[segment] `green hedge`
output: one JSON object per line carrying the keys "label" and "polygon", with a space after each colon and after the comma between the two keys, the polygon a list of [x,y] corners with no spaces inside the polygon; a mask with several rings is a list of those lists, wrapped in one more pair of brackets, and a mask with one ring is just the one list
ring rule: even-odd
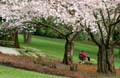
{"label": "green hedge", "polygon": [[[49,28],[36,28],[36,32],[34,32],[34,35],[41,36],[43,36],[53,38],[58,38],[63,39],[63,37],[58,33]],[[88,39],[88,35],[84,32],[81,32],[79,36],[77,37],[77,41],[87,40]]]}

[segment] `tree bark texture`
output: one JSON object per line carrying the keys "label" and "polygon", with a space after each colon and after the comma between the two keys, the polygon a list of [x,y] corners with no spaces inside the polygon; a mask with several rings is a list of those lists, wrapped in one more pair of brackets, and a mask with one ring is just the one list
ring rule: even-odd
{"label": "tree bark texture", "polygon": [[118,56],[120,59],[120,45],[119,48]]}
{"label": "tree bark texture", "polygon": [[74,42],[67,39],[66,38],[65,48],[65,52],[64,56],[63,63],[68,65],[72,64],[73,60],[72,62],[73,50]]}
{"label": "tree bark texture", "polygon": [[20,48],[18,37],[18,31],[15,31],[14,34],[14,42],[15,48]]}
{"label": "tree bark texture", "polygon": [[23,33],[24,43],[30,43],[32,39],[32,33],[28,32],[25,32]]}
{"label": "tree bark texture", "polygon": [[116,72],[114,64],[114,59],[113,48],[107,48],[104,46],[100,47],[99,46],[98,59],[98,67],[97,72],[107,74],[116,74]]}

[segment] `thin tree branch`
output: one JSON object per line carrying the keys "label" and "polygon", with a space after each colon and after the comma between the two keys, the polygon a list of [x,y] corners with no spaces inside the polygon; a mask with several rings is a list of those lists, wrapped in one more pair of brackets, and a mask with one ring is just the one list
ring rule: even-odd
{"label": "thin tree branch", "polygon": [[[102,28],[99,23],[98,21],[97,21],[97,25],[99,29],[101,37],[102,43],[105,44],[104,41],[103,33]],[[97,14],[94,13],[96,12],[93,12],[94,18],[97,20],[98,20]]]}
{"label": "thin tree branch", "polygon": [[55,27],[47,25],[47,24],[40,23],[43,27],[46,26],[44,27],[50,28],[54,30],[60,34],[60,35],[65,36],[65,34],[60,30]]}
{"label": "thin tree branch", "polygon": [[71,40],[74,41],[76,38],[80,33],[80,31],[76,32],[74,32]]}
{"label": "thin tree branch", "polygon": [[116,21],[117,22],[115,22],[109,25],[111,26],[115,25],[119,23],[120,23],[120,15],[119,15]]}
{"label": "thin tree branch", "polygon": [[105,5],[108,17],[108,20],[110,24],[111,20],[109,9],[108,10],[107,5],[103,0],[103,2]]}
{"label": "thin tree branch", "polygon": [[112,20],[113,21],[115,21],[118,13],[117,11],[118,9],[117,7],[114,12],[114,16]]}
{"label": "thin tree branch", "polygon": [[116,22],[115,22],[109,25],[113,26],[112,27],[112,34],[114,32],[116,25],[116,24],[120,23],[120,14],[117,18]]}
{"label": "thin tree branch", "polygon": [[[57,27],[50,26],[46,24],[44,24],[40,22],[37,22],[37,23],[36,22],[28,21],[26,23],[32,23],[32,24],[36,24],[38,26],[41,25],[41,27],[46,27],[46,28],[50,28],[56,31],[56,32],[58,32],[60,35],[65,36],[65,34],[63,32],[56,28]],[[25,22],[24,23],[25,23]]]}
{"label": "thin tree branch", "polygon": [[74,33],[72,32],[69,33],[64,36],[68,37],[72,34]]}
{"label": "thin tree branch", "polygon": [[[106,40],[107,44],[109,44],[110,38],[115,29],[117,23],[118,24],[120,21],[120,19],[117,20],[117,21],[111,24],[110,23],[109,30],[108,36]],[[114,44],[119,41],[117,40]],[[112,27],[113,25],[113,29]],[[119,19],[119,16],[118,17]]]}
{"label": "thin tree branch", "polygon": [[100,13],[104,26],[107,33],[108,33],[108,28],[106,24],[106,23],[103,12],[100,8]]}
{"label": "thin tree branch", "polygon": [[109,28],[106,41],[106,46],[110,44],[110,39],[112,30],[111,32],[111,28],[113,27],[109,26]]}
{"label": "thin tree branch", "polygon": [[93,33],[88,31],[88,33],[91,37],[92,41],[95,42],[96,45],[100,46],[100,45],[97,41],[93,34]]}
{"label": "thin tree branch", "polygon": [[116,39],[118,40],[113,41],[112,46],[120,45],[120,39]]}
{"label": "thin tree branch", "polygon": [[96,39],[90,29],[90,27],[89,29],[86,25],[86,21],[84,25],[81,23],[79,24],[84,27],[85,27],[86,32],[89,34],[92,40],[96,45],[100,46],[100,44]]}

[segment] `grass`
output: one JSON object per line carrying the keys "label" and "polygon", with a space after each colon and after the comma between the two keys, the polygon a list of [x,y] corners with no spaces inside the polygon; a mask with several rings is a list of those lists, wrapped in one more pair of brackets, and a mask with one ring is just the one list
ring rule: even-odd
{"label": "grass", "polygon": [[[32,41],[30,44],[25,44],[23,43],[23,39],[21,35],[19,36],[19,40],[21,44],[21,46],[31,47],[36,48],[41,50],[50,56],[54,56],[55,57],[60,58],[62,59],[64,55],[64,48],[65,40],[59,39],[48,38],[46,37],[33,36]],[[89,42],[83,41],[81,42],[76,42],[75,45],[73,60],[75,61],[79,61],[78,56],[79,51],[81,50],[85,50],[90,57],[94,59],[97,59],[97,51],[98,49],[93,43]],[[116,67],[120,67],[120,59],[116,58],[115,59],[115,65]],[[116,50],[115,48],[115,54],[119,53],[118,52],[117,48]]]}
{"label": "grass", "polygon": [[59,58],[63,58],[64,50],[64,42],[65,41],[56,39],[46,38],[42,37],[34,36],[32,40],[32,43],[28,44],[24,44],[23,41],[22,35],[21,37],[20,35],[19,40],[21,44],[21,46],[31,47],[36,48],[41,50],[47,54],[51,56],[58,57]]}
{"label": "grass", "polygon": [[19,69],[14,68],[6,66],[0,65],[0,78],[65,78],[67,77],[58,76],[54,75],[46,74],[39,73],[30,71]]}
{"label": "grass", "polygon": [[[21,35],[20,34],[19,39],[21,46],[28,47],[36,48],[40,50],[46,54],[50,56],[55,56],[53,57],[61,58],[62,60],[64,53],[64,47],[65,41],[61,39],[55,39],[43,37],[33,36],[32,42],[29,44],[25,44],[23,43],[23,39]],[[67,77],[53,75],[40,73],[35,72],[31,71],[30,71],[19,69],[14,68],[1,65],[0,66],[0,78],[65,78]],[[73,59],[74,61],[78,61],[79,60],[78,58],[78,54],[80,50],[85,50],[90,57],[94,59],[98,58],[97,57],[97,50],[98,50],[96,46],[91,42],[81,41],[83,42],[77,42],[75,43],[75,47]],[[120,59],[116,58],[115,59],[115,63],[116,67],[120,67]],[[118,52],[118,49],[115,49],[115,54],[119,53]]]}

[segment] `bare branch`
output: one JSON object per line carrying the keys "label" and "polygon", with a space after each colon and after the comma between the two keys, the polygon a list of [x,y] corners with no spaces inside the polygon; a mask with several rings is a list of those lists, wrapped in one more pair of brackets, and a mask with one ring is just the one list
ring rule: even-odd
{"label": "bare branch", "polygon": [[[99,29],[101,37],[101,39],[104,45],[104,39],[103,35],[102,28],[100,25],[99,21],[97,21],[97,25]],[[93,11],[93,14],[96,20],[98,20],[97,14]]]}
{"label": "bare branch", "polygon": [[116,39],[118,40],[113,41],[112,46],[120,45],[120,39]]}
{"label": "bare branch", "polygon": [[111,24],[113,28],[112,29],[112,34],[114,32],[116,25],[116,24],[120,23],[120,18],[119,20],[120,16],[120,14],[117,18],[116,22],[115,22],[112,24]]}
{"label": "bare branch", "polygon": [[120,23],[120,14],[117,18],[116,22],[113,23],[108,26],[113,26],[119,23]]}
{"label": "bare branch", "polygon": [[109,28],[106,41],[106,45],[109,45],[110,43],[110,38],[112,34],[110,33],[112,33],[111,28],[113,27],[109,26]]}
{"label": "bare branch", "polygon": [[80,31],[76,32],[74,32],[71,40],[74,41],[76,38],[80,33]]}
{"label": "bare branch", "polygon": [[[60,35],[65,36],[65,34],[60,30],[53,26],[50,26],[46,24],[44,24],[40,22],[32,22],[32,21],[27,21],[26,23],[31,23],[34,24],[38,26],[38,25],[41,25],[41,27],[46,27],[46,28],[49,28],[54,30],[59,33]],[[25,23],[25,22],[24,22]]]}
{"label": "bare branch", "polygon": [[91,26],[88,26],[87,28],[86,23],[86,21],[84,25],[81,23],[79,24],[82,26],[84,26],[86,31],[90,36],[92,40],[96,45],[100,46],[100,44],[96,39],[92,32],[91,31],[89,27]]}
{"label": "bare branch", "polygon": [[89,35],[90,35],[93,42],[95,42],[96,45],[100,46],[100,44],[96,39],[92,32],[89,31],[91,30],[87,30]]}
{"label": "bare branch", "polygon": [[[106,41],[108,45],[109,44],[110,38],[115,29],[117,23],[118,24],[120,21],[119,17],[120,19],[120,14],[118,17],[118,20],[115,22],[111,24],[110,23],[109,29],[109,31],[107,39]],[[120,40],[118,40],[113,43],[114,44],[115,44]]]}
{"label": "bare branch", "polygon": [[118,13],[117,10],[118,12],[118,8],[116,8],[114,12],[114,16],[112,20],[113,21],[115,21]]}
{"label": "bare branch", "polygon": [[104,26],[107,33],[108,33],[108,29],[104,16],[103,12],[100,8],[100,13]]}
{"label": "bare branch", "polygon": [[105,5],[106,10],[107,12],[109,24],[111,21],[110,12],[108,6],[107,8],[107,4],[103,1],[103,2]]}
{"label": "bare branch", "polygon": [[60,35],[65,36],[65,34],[60,30],[55,27],[51,26],[50,26],[46,24],[41,23],[42,26],[45,27],[52,29],[59,33]]}

